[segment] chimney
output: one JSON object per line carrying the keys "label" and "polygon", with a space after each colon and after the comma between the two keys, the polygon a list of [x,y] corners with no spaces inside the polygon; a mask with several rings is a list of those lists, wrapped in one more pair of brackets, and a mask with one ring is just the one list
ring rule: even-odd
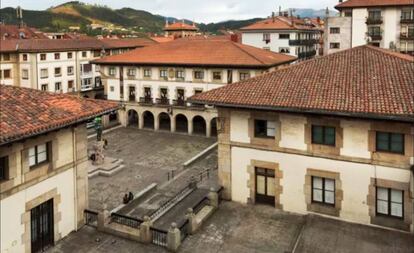
{"label": "chimney", "polygon": [[282,10],[280,5],[279,7],[279,15],[277,16],[282,16]]}
{"label": "chimney", "polygon": [[238,35],[236,34],[232,34],[230,38],[231,41],[238,43],[239,42],[238,39]]}
{"label": "chimney", "polygon": [[318,15],[317,19],[316,19],[318,24],[320,24],[320,22],[321,20],[319,16]]}
{"label": "chimney", "polygon": [[274,24],[275,20],[275,12],[272,12],[272,21]]}

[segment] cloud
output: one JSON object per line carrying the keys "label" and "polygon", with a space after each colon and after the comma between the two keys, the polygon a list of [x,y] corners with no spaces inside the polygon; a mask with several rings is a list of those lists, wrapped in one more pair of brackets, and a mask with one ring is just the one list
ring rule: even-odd
{"label": "cloud", "polygon": [[[197,22],[216,22],[234,19],[245,19],[257,17],[265,17],[270,15],[272,11],[277,11],[280,5],[283,9],[292,8],[304,8],[323,9],[327,7],[331,8],[338,3],[338,0],[311,0],[307,1],[301,0],[237,0],[146,0],[100,0],[82,0],[85,2],[95,4],[106,5],[112,8],[119,8],[128,7],[148,11],[154,14],[194,20]],[[41,10],[64,3],[66,1],[58,0],[18,0],[0,0],[2,8],[10,6],[15,7],[20,4],[23,9],[32,9]]]}

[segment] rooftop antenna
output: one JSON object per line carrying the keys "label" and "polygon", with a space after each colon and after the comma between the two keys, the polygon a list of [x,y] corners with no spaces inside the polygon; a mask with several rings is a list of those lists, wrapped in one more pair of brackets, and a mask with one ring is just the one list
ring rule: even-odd
{"label": "rooftop antenna", "polygon": [[282,16],[282,8],[283,7],[279,6],[279,16]]}
{"label": "rooftop antenna", "polygon": [[17,18],[19,22],[19,26],[20,28],[23,27],[23,19],[22,8],[19,6],[17,6],[16,11]]}

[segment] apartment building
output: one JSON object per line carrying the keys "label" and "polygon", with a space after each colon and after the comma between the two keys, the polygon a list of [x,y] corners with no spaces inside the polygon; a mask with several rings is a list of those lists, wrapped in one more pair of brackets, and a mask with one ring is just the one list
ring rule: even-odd
{"label": "apartment building", "polygon": [[317,55],[320,47],[320,40],[322,33],[321,27],[315,24],[318,24],[309,19],[306,20],[291,16],[285,15],[274,16],[272,13],[272,17],[240,29],[242,36],[242,43],[248,45],[275,52],[290,55],[298,58],[299,60],[312,58]]}
{"label": "apartment building", "polygon": [[354,47],[368,44],[379,47],[389,49],[403,53],[414,55],[414,2],[410,0],[378,0],[374,1],[364,0],[348,0],[340,3],[335,7],[339,12],[339,17],[327,17],[325,24],[325,47],[324,52],[327,54]]}
{"label": "apartment building", "polygon": [[122,101],[124,109],[119,111],[121,121],[123,125],[158,130],[210,136],[215,134],[217,112],[214,108],[194,105],[187,103],[186,99],[194,94],[224,86],[231,83],[248,79],[276,69],[283,65],[296,61],[295,57],[279,54],[233,42],[227,39],[201,38],[181,39],[135,50],[119,55],[106,57],[92,62],[99,66],[107,97],[109,100]]}
{"label": "apartment building", "polygon": [[46,93],[36,90],[12,86],[0,85],[0,189],[0,252],[41,252],[84,224],[84,209],[88,207],[87,146],[87,134],[85,121],[118,109],[118,104],[100,100],[87,100],[63,94]]}
{"label": "apartment building", "polygon": [[105,55],[112,55],[122,53],[132,49],[149,45],[155,44],[154,41],[146,39],[132,39],[124,40],[106,39],[100,40],[89,38],[91,39],[64,39],[60,40],[44,39],[5,40],[1,42],[0,53],[0,84],[11,85],[36,89],[44,91],[70,93],[74,92],[81,93],[84,97],[103,98],[103,89],[101,82],[99,68],[90,63],[91,60],[97,59]]}
{"label": "apartment building", "polygon": [[414,75],[413,57],[370,46],[360,46],[282,69],[256,78],[200,94],[188,99],[193,103],[214,105],[218,108],[219,180],[225,191],[225,196],[233,201],[252,204],[259,203],[268,204],[282,210],[304,214],[313,213],[344,220],[413,232],[414,138]]}

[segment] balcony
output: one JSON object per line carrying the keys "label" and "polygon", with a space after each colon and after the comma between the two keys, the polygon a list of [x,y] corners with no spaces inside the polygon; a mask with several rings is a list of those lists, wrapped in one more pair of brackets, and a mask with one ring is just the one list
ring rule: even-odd
{"label": "balcony", "polygon": [[186,107],[187,105],[186,101],[182,99],[175,99],[177,100],[173,100],[173,106],[180,107]]}
{"label": "balcony", "polygon": [[139,102],[142,105],[151,105],[155,104],[153,102],[153,98],[151,97],[140,97]]}
{"label": "balcony", "polygon": [[168,98],[156,98],[156,104],[159,105],[164,106],[168,106],[170,105],[169,100]]}
{"label": "balcony", "polygon": [[400,40],[414,40],[414,32],[409,32],[411,33],[401,33],[400,36]]}
{"label": "balcony", "polygon": [[371,39],[373,41],[378,41],[382,40],[382,34],[380,33],[368,33],[368,35]]}
{"label": "balcony", "polygon": [[85,85],[81,85],[81,91],[89,91],[93,89],[93,86],[91,84],[87,84]]}
{"label": "balcony", "polygon": [[130,102],[135,102],[136,100],[136,99],[135,95],[129,95],[128,100]]}
{"label": "balcony", "polygon": [[366,20],[366,24],[369,25],[379,25],[383,23],[383,18],[381,17],[368,17]]}
{"label": "balcony", "polygon": [[298,56],[299,59],[304,59],[314,57],[316,54],[316,50],[311,50],[313,51],[303,52],[299,53]]}
{"label": "balcony", "polygon": [[414,24],[414,18],[406,17],[401,17],[400,22],[402,24]]}
{"label": "balcony", "polygon": [[319,42],[319,41],[315,39],[299,39],[295,40],[289,40],[289,45],[292,46],[312,46],[312,45],[320,43]]}

